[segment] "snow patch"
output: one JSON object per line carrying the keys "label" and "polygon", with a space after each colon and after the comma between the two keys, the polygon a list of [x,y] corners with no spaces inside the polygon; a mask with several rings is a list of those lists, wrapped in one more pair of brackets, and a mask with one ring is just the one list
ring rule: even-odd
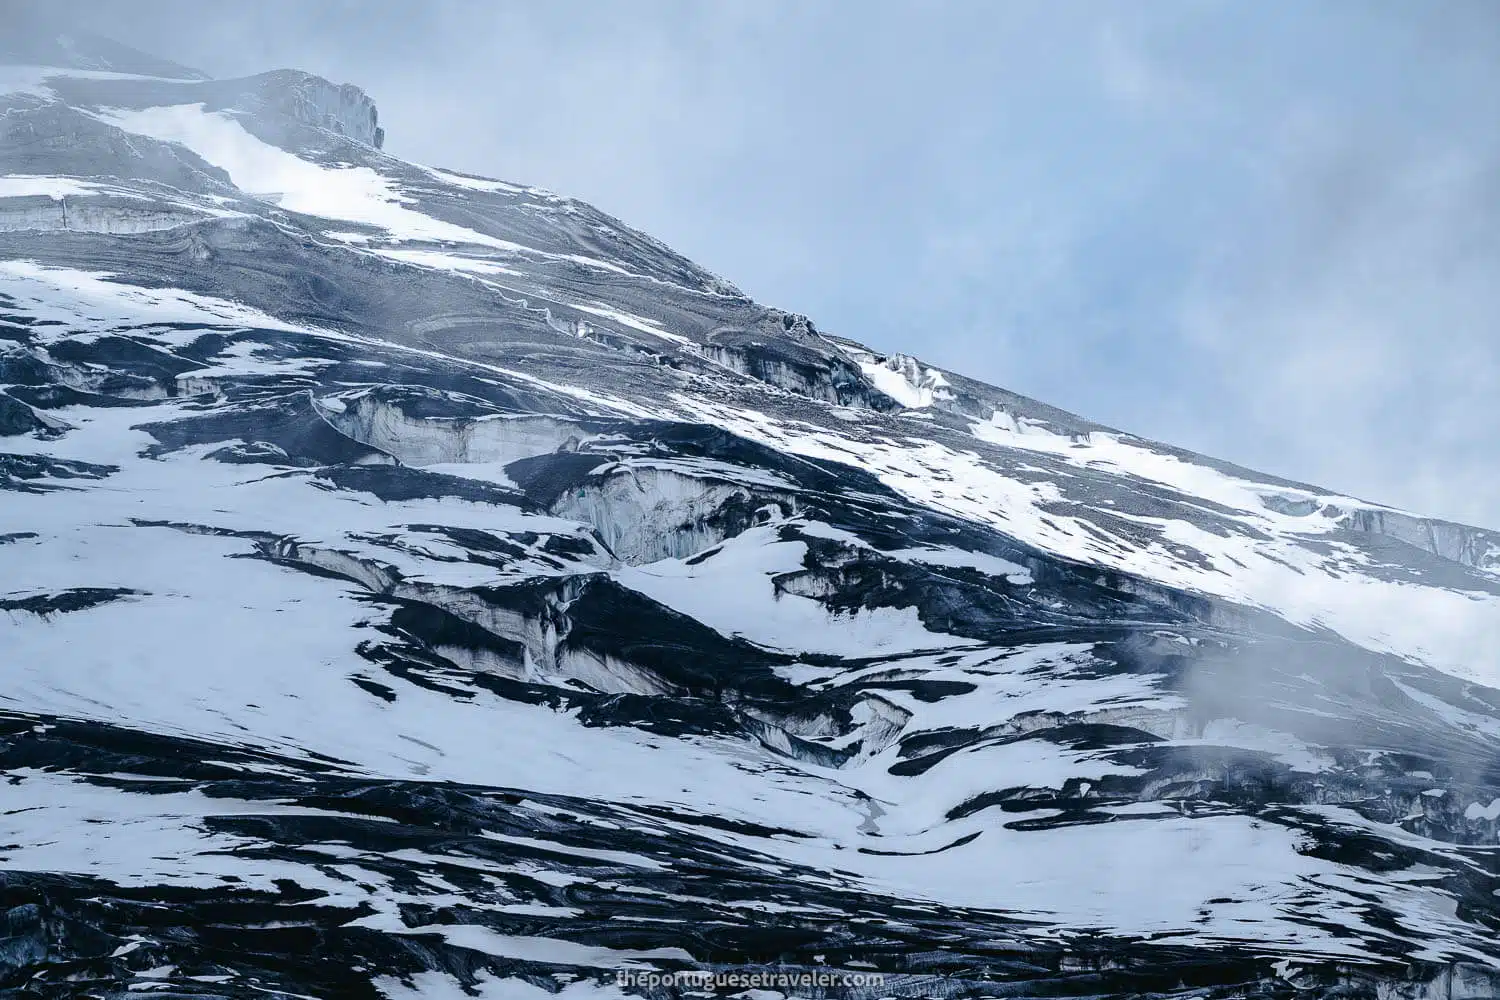
{"label": "snow patch", "polygon": [[[206,325],[251,327],[305,333],[306,328],[290,324],[243,304],[173,288],[148,289],[112,281],[112,274],[46,266],[27,260],[0,261],[0,287],[36,318],[60,322],[69,327],[151,323],[201,323]],[[62,329],[57,336],[76,335],[77,330]]]}
{"label": "snow patch", "polygon": [[1500,818],[1500,798],[1496,798],[1490,802],[1488,806],[1482,806],[1478,803],[1471,803],[1465,810],[1465,818],[1471,820],[1479,820],[1494,821]]}
{"label": "snow patch", "polygon": [[77,180],[69,177],[41,175],[0,175],[0,198],[42,196],[60,200],[66,196],[87,196],[106,193],[138,199],[142,196],[117,187]]}
{"label": "snow patch", "polygon": [[777,592],[772,577],[802,569],[806,543],[778,541],[775,527],[755,527],[723,543],[711,556],[691,564],[673,558],[615,572],[616,578],[624,585],[696,619],[726,635],[737,636],[770,649],[858,657],[967,645],[970,641],[926,630],[914,608],[861,610],[847,614],[833,612],[812,598]]}
{"label": "snow patch", "polygon": [[903,355],[895,355],[883,361],[858,360],[859,367],[878,390],[910,409],[919,409],[931,406],[935,401],[953,398],[946,379],[937,369],[924,368],[913,358]]}
{"label": "snow patch", "polygon": [[491,193],[507,193],[518,194],[529,193],[527,188],[501,181],[463,175],[432,167],[422,167],[428,174],[445,184],[470,190]]}
{"label": "snow patch", "polygon": [[397,239],[465,243],[510,248],[517,246],[463,227],[440,221],[406,207],[401,203],[408,200],[390,180],[367,167],[323,167],[259,140],[227,113],[207,112],[201,103],[133,110],[113,109],[99,112],[100,119],[132,133],[182,145],[227,172],[238,189],[275,203],[287,210],[319,217],[366,224],[386,230]]}

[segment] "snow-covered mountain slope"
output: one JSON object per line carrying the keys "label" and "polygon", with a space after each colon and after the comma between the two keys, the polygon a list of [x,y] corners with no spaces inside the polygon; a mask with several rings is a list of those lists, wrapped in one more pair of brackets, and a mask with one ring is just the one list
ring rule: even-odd
{"label": "snow-covered mountain slope", "polygon": [[406,163],[384,154],[374,105],[364,93],[293,71],[215,82],[150,59],[39,37],[0,73],[0,789],[0,988],[57,997],[147,989],[177,996],[678,996],[620,973],[828,972],[831,986],[778,985],[759,995],[1493,997],[1500,983],[1500,536],[1291,483],[1121,433],[905,356],[888,357],[768,306],[597,209],[542,190]]}

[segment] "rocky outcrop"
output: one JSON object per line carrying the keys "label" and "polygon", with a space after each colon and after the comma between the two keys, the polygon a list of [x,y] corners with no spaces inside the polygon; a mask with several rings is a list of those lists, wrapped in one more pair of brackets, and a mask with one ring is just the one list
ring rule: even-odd
{"label": "rocky outcrop", "polygon": [[294,70],[283,70],[251,78],[257,98],[267,110],[303,124],[331,131],[377,149],[384,145],[384,129],[379,126],[378,112],[374,102],[363,90],[350,84],[336,85],[318,76]]}
{"label": "rocky outcrop", "polygon": [[825,340],[806,316],[769,309],[753,326],[712,331],[696,350],[704,357],[732,371],[815,401],[882,411],[896,410],[900,404],[875,388],[861,370]]}

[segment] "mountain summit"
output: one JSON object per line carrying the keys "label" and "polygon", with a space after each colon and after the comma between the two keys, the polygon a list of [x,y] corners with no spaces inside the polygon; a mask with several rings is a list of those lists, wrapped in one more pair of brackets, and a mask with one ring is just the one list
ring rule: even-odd
{"label": "mountain summit", "polygon": [[0,71],[0,892],[0,989],[21,995],[218,997],[1043,996],[1479,998],[1500,992],[1500,536],[1257,473],[1111,429],[905,355],[889,355],[747,298],[733,285],[593,207],[544,190],[408,163],[383,153],[383,124],[365,92],[293,70],[220,81],[126,50],[33,32],[8,38]]}

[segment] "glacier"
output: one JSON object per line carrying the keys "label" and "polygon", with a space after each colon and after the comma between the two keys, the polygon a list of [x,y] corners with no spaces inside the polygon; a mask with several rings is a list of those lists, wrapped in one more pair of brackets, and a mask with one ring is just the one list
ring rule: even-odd
{"label": "glacier", "polygon": [[829,972],[835,984],[741,996],[1483,998],[1500,991],[1500,535],[1280,479],[1110,428],[908,356],[883,353],[769,305],[594,207],[542,189],[405,162],[384,151],[385,126],[364,91],[291,70],[223,81],[101,40],[23,32],[0,48],[0,486],[0,987],[19,996],[598,997],[704,995],[701,974]]}

